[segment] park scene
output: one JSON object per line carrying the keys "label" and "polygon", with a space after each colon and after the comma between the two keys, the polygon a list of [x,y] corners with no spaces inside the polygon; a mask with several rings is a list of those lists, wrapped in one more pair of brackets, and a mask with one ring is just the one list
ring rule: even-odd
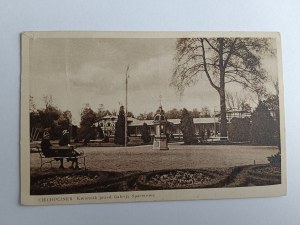
{"label": "park scene", "polygon": [[272,38],[219,37],[199,38],[38,38],[30,41],[29,113],[30,155],[30,195],[40,195],[161,190],[263,186],[281,184],[281,143],[280,124],[279,90],[276,39]]}

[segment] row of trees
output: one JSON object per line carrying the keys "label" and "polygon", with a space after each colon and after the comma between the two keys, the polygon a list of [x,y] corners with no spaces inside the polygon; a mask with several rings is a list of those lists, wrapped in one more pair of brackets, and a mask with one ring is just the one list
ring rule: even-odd
{"label": "row of trees", "polygon": [[73,135],[78,135],[76,134],[77,130],[76,127],[72,125],[71,121],[72,119],[72,115],[70,111],[63,111],[59,109],[53,105],[53,100],[51,96],[44,96],[45,108],[40,109],[36,109],[32,96],[30,96],[30,122],[31,134],[35,134],[37,133],[32,131],[38,131],[39,135],[31,135],[31,138],[35,139],[40,138],[42,134],[42,130],[46,128],[50,128],[52,138],[59,139],[63,130],[67,129],[68,130],[72,130]]}
{"label": "row of trees", "polygon": [[[260,101],[257,107],[252,114],[251,118],[233,118],[229,126],[228,136],[231,141],[241,142],[248,141],[258,144],[269,145],[277,143],[280,148],[280,135],[279,112],[279,99],[277,94],[275,95],[269,95],[267,99],[263,101]],[[46,128],[50,128],[52,138],[56,139],[60,138],[62,130],[67,129],[71,129],[73,139],[84,139],[86,143],[91,139],[95,139],[99,133],[100,138],[105,138],[100,126],[96,127],[92,126],[98,121],[98,115],[100,110],[98,110],[98,114],[95,112],[87,105],[82,109],[81,116],[80,128],[73,126],[71,122],[72,116],[70,111],[62,111],[53,105],[52,97],[44,97],[45,107],[44,109],[36,109],[33,102],[33,98],[30,98],[30,123],[31,127],[37,127],[42,129]],[[186,144],[192,144],[197,142],[195,135],[195,129],[193,121],[194,114],[185,108],[181,110],[179,115],[181,120],[180,127],[183,134],[183,139]],[[114,143],[124,145],[125,141],[125,116],[124,107],[121,105],[119,112],[115,128],[115,136]],[[144,143],[147,143],[151,141],[150,130],[146,123],[144,124],[141,130],[142,138]],[[106,115],[107,111],[101,115]]]}
{"label": "row of trees", "polygon": [[[270,95],[266,100],[260,101],[257,107],[253,112],[250,118],[233,118],[228,125],[228,137],[230,141],[237,142],[247,142],[249,141],[254,144],[267,145],[272,145],[277,144],[280,149],[280,135],[279,112],[279,100],[277,95]],[[191,112],[184,108],[185,109],[180,110],[181,114],[180,115],[180,128],[183,134],[183,140],[185,144],[194,144],[198,142],[195,133],[195,128],[193,120],[194,116]],[[141,132],[144,143],[148,143],[151,139],[150,135],[149,128],[146,123],[142,127]],[[125,126],[121,128],[123,132]]]}
{"label": "row of trees", "polygon": [[[117,112],[115,111],[110,112],[109,110],[103,108],[103,104],[102,106],[101,104],[97,111],[93,111],[90,107],[89,104],[86,104],[81,113],[81,122],[83,119],[83,123],[89,123],[91,120],[94,123],[98,121],[102,118],[107,115],[110,115],[117,116]],[[210,109],[206,106],[207,107],[202,107],[200,111],[196,108],[195,108],[191,111],[189,111],[194,118],[198,117],[211,117],[212,115]],[[145,113],[141,113],[137,116],[136,116],[131,112],[127,112],[127,117],[131,117],[136,118],[140,120],[152,120],[154,116],[154,112]],[[181,119],[182,109],[179,110],[175,108],[165,112],[167,118],[172,119]]]}
{"label": "row of trees", "polygon": [[[95,111],[87,104],[82,108],[81,113],[80,127],[74,126],[72,123],[72,115],[70,111],[62,111],[54,105],[52,96],[44,96],[44,101],[45,107],[40,109],[36,109],[33,97],[30,97],[30,125],[31,129],[39,129],[40,133],[39,137],[41,137],[43,129],[50,128],[51,135],[53,139],[59,139],[63,130],[67,129],[71,131],[72,137],[76,140],[84,140],[87,142],[92,139],[96,139],[97,137],[104,138],[104,134],[100,126],[95,127],[94,124],[98,122],[102,118],[107,115],[116,115],[117,113],[105,109],[101,104],[97,111]],[[115,128],[115,144],[124,144],[125,140],[125,134],[124,130],[125,126],[125,114],[123,105],[121,106],[118,115],[118,119]],[[175,108],[166,112],[167,118],[181,119],[183,113],[189,112],[185,109],[179,110]],[[189,111],[192,117],[210,117],[210,112],[208,107],[203,107],[200,112],[196,109]],[[142,130],[142,138],[146,144],[149,140],[149,128],[144,126]],[[142,114],[136,118],[138,119],[153,119],[154,113],[151,112],[146,115]],[[133,113],[128,112],[127,117],[134,117]]]}
{"label": "row of trees", "polygon": [[[72,125],[72,115],[70,111],[62,111],[56,107],[53,103],[52,96],[44,96],[45,108],[40,109],[36,109],[33,99],[33,97],[30,97],[30,128],[35,130],[39,130],[40,134],[37,138],[41,138],[42,132],[46,127],[50,129],[52,139],[60,139],[62,131],[66,129],[71,131],[72,137],[75,140],[84,140],[84,143],[88,143],[92,139],[101,138],[105,138],[105,135],[102,130],[100,126],[95,127],[95,124],[102,118],[107,115],[116,115],[116,112],[110,112],[109,110],[105,110],[101,104],[96,113],[87,103],[82,109],[80,116],[81,116],[80,127]],[[114,142],[117,144],[125,144],[125,114],[123,105],[121,106],[119,111],[118,118],[115,129],[116,129]],[[134,116],[130,111],[127,116]]]}
{"label": "row of trees", "polygon": [[[237,142],[247,142],[249,141],[254,144],[265,145],[277,145],[280,150],[280,131],[279,108],[279,100],[277,95],[270,95],[266,100],[260,101],[256,109],[252,113],[250,118],[233,118],[230,122],[228,132],[228,137],[230,141]],[[183,133],[183,139],[186,144],[192,144],[197,142],[195,135],[195,129],[193,121],[193,118],[187,110],[183,109],[181,121],[181,129]]]}
{"label": "row of trees", "polygon": [[[44,96],[43,98],[45,106],[43,108],[37,109],[35,105],[34,100],[32,96],[30,96],[30,103],[29,101],[30,109],[30,127],[32,131],[38,131],[39,135],[34,135],[36,140],[41,137],[42,131],[46,128],[50,129],[52,139],[59,139],[61,136],[63,130],[69,130],[72,136],[72,138],[76,140],[81,139],[88,140],[96,138],[98,132],[103,137],[103,133],[100,126],[97,131],[93,126],[96,121],[101,117],[107,114],[112,114],[107,110],[103,110],[103,108],[99,108],[97,112],[93,111],[87,103],[82,109],[81,114],[80,128],[72,124],[72,115],[69,110],[65,111],[60,110],[57,106],[54,105],[52,96]],[[31,132],[35,134],[38,132]]]}

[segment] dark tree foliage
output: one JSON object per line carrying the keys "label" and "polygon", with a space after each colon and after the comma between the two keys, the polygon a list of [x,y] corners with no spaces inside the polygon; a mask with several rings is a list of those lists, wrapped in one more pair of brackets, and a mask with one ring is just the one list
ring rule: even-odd
{"label": "dark tree foliage", "polygon": [[229,124],[228,135],[229,140],[233,142],[243,142],[250,141],[250,126],[251,128],[250,122],[250,118],[246,117],[247,118],[233,118],[231,119],[231,123]]}
{"label": "dark tree foliage", "polygon": [[52,139],[59,139],[61,136],[62,130],[68,130],[72,131],[72,122],[71,120],[72,116],[70,111],[67,111],[63,112],[60,110],[55,106],[54,107],[53,101],[51,96],[44,96],[45,108],[40,109],[36,109],[35,106],[32,95],[31,97],[30,95],[30,129],[37,130],[41,131],[39,137],[33,137],[36,138],[41,138],[42,132],[45,128],[48,128]]}
{"label": "dark tree foliage", "polygon": [[257,93],[259,97],[264,91],[264,82],[267,78],[265,70],[261,66],[261,57],[268,52],[273,53],[270,49],[269,39],[265,38],[183,38],[178,39],[176,47],[177,53],[175,60],[177,65],[174,71],[170,85],[173,86],[182,94],[186,88],[197,83],[202,75],[206,77],[213,88],[218,92],[220,99],[220,111],[221,117],[220,132],[222,137],[227,137],[227,131],[225,87],[227,83],[236,83]]}
{"label": "dark tree foliage", "polygon": [[252,124],[251,131],[251,141],[256,144],[269,145],[273,145],[276,143],[275,138],[276,125],[274,119],[271,115],[266,104],[261,101],[260,101],[256,109],[253,113],[251,117]]}
{"label": "dark tree foliage", "polygon": [[144,120],[146,116],[144,115],[146,114],[140,113],[137,117],[138,120]]}
{"label": "dark tree foliage", "polygon": [[61,129],[61,131],[63,130],[67,130],[71,129],[71,121],[72,115],[70,111],[68,110],[63,112],[62,112],[59,117],[57,122]]}
{"label": "dark tree foliage", "polygon": [[147,114],[145,119],[148,120],[153,120],[154,116],[154,114],[155,113],[151,112]]}
{"label": "dark tree foliage", "polygon": [[119,112],[118,118],[116,123],[115,126],[115,132],[114,143],[117,144],[124,145],[125,143],[125,115],[124,108],[125,107],[121,106]]}
{"label": "dark tree foliage", "polygon": [[71,138],[75,140],[74,141],[76,144],[79,140],[78,139],[78,127],[74,125],[71,125],[72,128],[71,129],[72,133],[71,131]]}
{"label": "dark tree foliage", "polygon": [[[211,114],[209,108],[206,106],[201,108],[201,111],[200,111],[196,108],[195,108],[191,111],[189,111],[190,115],[194,118],[207,117],[211,117]],[[165,112],[166,117],[169,119],[180,119],[182,114],[182,110],[179,110],[175,108]]]}
{"label": "dark tree foliage", "polygon": [[79,129],[79,133],[78,135],[80,140],[84,140],[84,144],[87,144],[91,141],[89,140],[93,140],[97,138],[97,132],[95,127],[83,126],[82,125]]}
{"label": "dark tree foliage", "polygon": [[61,112],[55,107],[51,105],[49,105],[43,110],[38,110],[38,111],[40,118],[42,128],[47,128],[55,126],[55,121],[57,121],[59,119]]}
{"label": "dark tree foliage", "polygon": [[134,114],[131,112],[127,112],[127,117],[130,117],[135,118]]}
{"label": "dark tree foliage", "polygon": [[88,104],[82,109],[81,114],[81,119],[80,126],[85,126],[83,127],[87,126],[90,127],[96,122],[97,118],[97,116],[95,112],[90,108]]}
{"label": "dark tree foliage", "polygon": [[50,105],[47,105],[45,109],[36,110],[38,111],[38,112],[40,124],[42,129],[49,128],[49,129],[51,136],[52,139],[59,139],[61,135],[62,129],[58,124],[58,119],[60,118],[61,112],[61,111],[54,106]]}
{"label": "dark tree foliage", "polygon": [[143,125],[141,129],[141,137],[144,143],[149,143],[151,141],[150,130],[147,124],[145,123],[143,123]]}
{"label": "dark tree foliage", "polygon": [[140,113],[137,117],[137,119],[142,120],[153,120],[154,114],[153,112],[148,113],[144,112],[146,113]]}
{"label": "dark tree foliage", "polygon": [[39,112],[30,112],[30,127],[31,129],[36,128],[42,128],[42,124],[41,117]]}
{"label": "dark tree foliage", "polygon": [[280,118],[279,101],[279,93],[277,90],[277,94],[273,95],[268,95],[266,99],[266,100],[263,101],[267,108],[274,114],[275,124],[275,133],[274,137],[277,145],[280,151],[281,149],[280,131]]}
{"label": "dark tree foliage", "polygon": [[174,108],[170,110],[165,112],[165,116],[169,119],[179,119],[181,118],[182,110],[179,110],[175,108]]}
{"label": "dark tree foliage", "polygon": [[182,131],[183,135],[183,139],[185,144],[192,144],[196,143],[195,133],[195,129],[193,119],[187,109],[184,108],[182,111],[182,114],[180,123],[180,127]]}
{"label": "dark tree foliage", "polygon": [[88,140],[94,139],[97,137],[97,133],[95,130],[94,123],[96,122],[97,118],[97,114],[90,108],[88,104],[82,109],[81,115],[81,119],[79,133],[79,139],[84,139],[85,144],[86,144],[90,141]]}

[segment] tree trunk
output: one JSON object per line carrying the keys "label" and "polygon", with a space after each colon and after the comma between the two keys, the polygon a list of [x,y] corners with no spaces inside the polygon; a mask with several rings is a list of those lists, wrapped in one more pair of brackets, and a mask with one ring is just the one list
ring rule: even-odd
{"label": "tree trunk", "polygon": [[219,91],[220,101],[220,115],[221,119],[220,128],[220,136],[223,137],[227,137],[227,125],[226,110],[225,95],[225,91],[224,89]]}
{"label": "tree trunk", "polygon": [[220,86],[218,92],[219,92],[220,100],[220,114],[221,118],[220,131],[220,135],[222,138],[220,139],[228,139],[224,137],[227,137],[227,127],[226,110],[225,84],[225,73],[224,62],[223,58],[224,38],[218,38],[219,46],[219,59],[220,79]]}

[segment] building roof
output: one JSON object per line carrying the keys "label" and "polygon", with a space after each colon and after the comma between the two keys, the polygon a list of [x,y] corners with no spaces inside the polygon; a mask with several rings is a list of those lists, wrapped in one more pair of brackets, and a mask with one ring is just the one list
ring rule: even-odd
{"label": "building roof", "polygon": [[118,117],[119,116],[109,115],[105,115],[107,116],[102,117],[101,121],[103,118],[104,120],[109,119],[117,119]]}
{"label": "building roof", "polygon": [[[243,110],[235,108],[231,108],[233,109],[228,109],[226,110],[226,114],[232,114],[236,113],[247,114],[251,114],[251,111]],[[215,111],[215,116],[219,116],[220,115],[220,111]]]}
{"label": "building roof", "polygon": [[129,120],[128,118],[128,126],[141,126],[145,123],[148,125],[153,125],[153,120],[137,120],[139,119]]}
{"label": "building roof", "polygon": [[[217,118],[210,117],[208,118],[193,118],[194,124],[209,124],[218,123],[219,121],[219,119]],[[153,120],[138,120],[134,118],[133,118],[134,120],[129,121],[129,118],[128,121],[128,126],[142,126],[145,122],[148,125],[153,125]],[[168,119],[167,121],[175,125],[179,125],[180,123],[180,119]]]}
{"label": "building roof", "polygon": [[[148,125],[153,125],[153,120],[139,120],[135,118],[131,117],[126,118],[128,122],[128,126],[141,126],[145,123]],[[210,117],[206,118],[193,118],[194,124],[210,124],[217,123],[219,122],[219,118],[217,117]],[[167,119],[167,122],[175,125],[179,125],[180,123],[180,119]],[[116,120],[118,118],[117,116],[107,115],[103,117],[102,120],[112,119]],[[96,122],[95,125],[97,124]]]}
{"label": "building roof", "polygon": [[216,123],[220,120],[219,119],[218,117],[213,118],[215,117],[208,117],[206,118],[193,118],[194,123],[197,124],[201,124],[201,123],[203,124]]}
{"label": "building roof", "polygon": [[[194,125],[195,124],[206,124],[218,122],[220,120],[216,117],[217,118],[209,117],[207,118],[193,118]],[[179,124],[180,124],[180,119],[168,119],[168,121],[176,125]]]}
{"label": "building roof", "polygon": [[170,121],[171,123],[177,125],[175,124],[180,124],[180,119],[167,119],[169,123]]}

